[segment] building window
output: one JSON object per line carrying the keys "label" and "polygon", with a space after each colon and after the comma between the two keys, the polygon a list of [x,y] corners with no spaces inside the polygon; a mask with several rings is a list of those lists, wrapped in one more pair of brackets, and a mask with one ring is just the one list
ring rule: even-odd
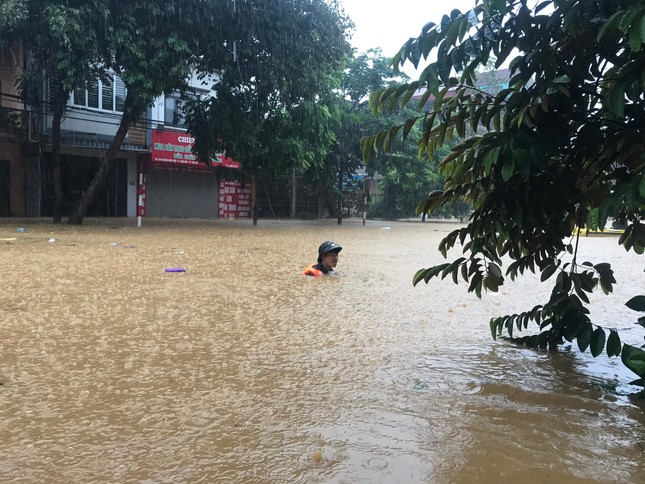
{"label": "building window", "polygon": [[164,101],[164,125],[181,128],[186,128],[186,105],[187,101],[200,99],[199,95],[194,93],[185,93],[182,95],[178,93],[166,96]]}
{"label": "building window", "polygon": [[76,89],[72,92],[71,99],[71,105],[112,112],[123,112],[125,107],[126,86],[118,76],[110,76],[105,79],[96,79],[88,82],[85,88]]}

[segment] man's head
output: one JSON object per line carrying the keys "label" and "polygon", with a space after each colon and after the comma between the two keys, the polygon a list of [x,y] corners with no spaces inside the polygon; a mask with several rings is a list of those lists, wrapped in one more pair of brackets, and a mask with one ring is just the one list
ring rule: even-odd
{"label": "man's head", "polygon": [[338,258],[338,254],[343,248],[334,242],[330,241],[325,241],[319,246],[318,253],[319,253],[318,260],[318,264],[322,263],[326,268],[334,268],[337,264]]}

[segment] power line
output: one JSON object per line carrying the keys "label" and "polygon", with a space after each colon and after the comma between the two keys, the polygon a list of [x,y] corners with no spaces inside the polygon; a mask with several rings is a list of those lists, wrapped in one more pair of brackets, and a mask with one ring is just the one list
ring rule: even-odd
{"label": "power line", "polygon": [[[94,109],[83,106],[67,104],[66,109],[68,110],[64,115],[65,118],[77,121],[84,121],[118,127],[123,114],[115,111],[106,111],[98,109]],[[21,112],[31,114],[50,114],[52,111],[40,112],[32,108],[15,108],[3,107],[6,109],[17,112]],[[154,119],[146,116],[143,116],[138,119],[136,124],[143,122],[152,124],[157,123],[164,124],[165,120]],[[4,97],[24,103],[24,99],[17,95],[0,92],[0,98]],[[42,99],[37,101],[43,106],[50,107],[53,103]],[[90,114],[94,117],[78,117],[84,113]],[[176,126],[171,126],[172,128],[187,129]],[[96,116],[99,116],[104,119],[96,119]]]}

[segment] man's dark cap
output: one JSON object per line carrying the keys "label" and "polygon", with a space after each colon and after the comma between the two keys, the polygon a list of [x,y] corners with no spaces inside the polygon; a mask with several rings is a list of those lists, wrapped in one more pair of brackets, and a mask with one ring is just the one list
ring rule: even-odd
{"label": "man's dark cap", "polygon": [[329,252],[334,252],[339,253],[342,249],[343,248],[334,242],[330,241],[325,241],[320,245],[318,250],[319,256],[320,258],[324,255]]}

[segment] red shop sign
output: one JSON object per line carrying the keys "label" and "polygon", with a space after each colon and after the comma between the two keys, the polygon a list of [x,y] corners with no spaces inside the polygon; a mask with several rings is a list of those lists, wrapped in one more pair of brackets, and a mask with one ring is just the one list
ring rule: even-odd
{"label": "red shop sign", "polygon": [[240,169],[240,164],[229,157],[224,153],[216,155],[212,162],[211,166],[198,161],[196,156],[192,150],[195,141],[193,137],[184,132],[157,130],[152,130],[152,141],[151,160],[153,167],[160,168],[175,169],[189,171],[211,171],[212,167],[219,166]]}

